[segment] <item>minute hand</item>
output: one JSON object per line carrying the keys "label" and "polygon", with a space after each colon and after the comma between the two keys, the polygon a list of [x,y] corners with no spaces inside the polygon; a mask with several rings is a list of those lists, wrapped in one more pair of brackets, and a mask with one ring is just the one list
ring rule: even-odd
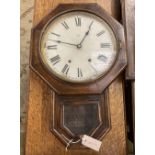
{"label": "minute hand", "polygon": [[90,31],[91,27],[93,23],[93,20],[89,26],[89,29],[88,30],[85,34],[79,45],[81,45],[83,43],[85,39],[88,35]]}
{"label": "minute hand", "polygon": [[59,43],[67,44],[70,45],[78,47],[76,46],[78,45],[74,44],[65,42],[59,40],[55,40],[49,39],[52,41]]}

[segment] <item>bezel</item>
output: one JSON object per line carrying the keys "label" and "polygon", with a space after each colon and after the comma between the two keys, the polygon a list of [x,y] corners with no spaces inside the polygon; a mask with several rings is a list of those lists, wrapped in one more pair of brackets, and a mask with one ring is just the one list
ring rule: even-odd
{"label": "bezel", "polygon": [[[103,92],[103,91],[123,70],[127,64],[125,49],[124,29],[123,28],[120,23],[119,23],[113,18],[104,11],[101,7],[96,4],[61,4],[53,10],[47,15],[33,28],[32,33],[31,55],[30,66],[46,83],[58,93],[61,94],[97,94]],[[57,77],[49,71],[42,61],[40,57],[40,41],[42,34],[44,30],[50,22],[59,16],[63,14],[68,12],[72,12],[73,11],[82,11],[94,14],[102,19],[109,25],[113,32],[116,38],[118,51],[117,53],[117,57],[114,63],[111,68],[107,71],[107,73],[103,75],[99,78],[92,81],[86,82],[79,82],[75,83],[67,81],[65,81]]]}
{"label": "bezel", "polygon": [[[65,81],[71,83],[89,83],[94,82],[100,78],[105,76],[111,68],[112,68],[116,61],[118,55],[119,47],[119,43],[118,43],[119,41],[116,36],[115,33],[110,25],[102,18],[98,16],[93,12],[86,10],[88,11],[84,10],[74,10],[70,11],[71,10],[64,12],[56,16],[55,16],[48,21],[48,22],[44,27],[41,32],[39,44],[39,56],[40,60],[43,64],[43,65],[47,71],[48,70],[51,74],[53,74],[54,77]],[[114,62],[112,64],[109,69],[97,77],[96,78],[92,78],[80,81],[73,80],[66,77],[65,76],[63,77],[57,73],[53,71],[43,58],[44,57],[41,50],[42,50],[42,39],[45,32],[49,25],[57,18],[65,14],[73,12],[77,12],[76,11],[84,12],[94,15],[98,17],[102,20],[108,25],[111,30],[115,38],[116,42],[116,51],[117,51]]]}

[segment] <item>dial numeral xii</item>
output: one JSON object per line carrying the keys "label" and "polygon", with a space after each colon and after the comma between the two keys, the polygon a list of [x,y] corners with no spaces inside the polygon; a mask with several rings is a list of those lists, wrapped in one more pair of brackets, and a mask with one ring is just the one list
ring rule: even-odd
{"label": "dial numeral xii", "polygon": [[81,18],[80,17],[76,17],[75,20],[76,26],[81,26]]}

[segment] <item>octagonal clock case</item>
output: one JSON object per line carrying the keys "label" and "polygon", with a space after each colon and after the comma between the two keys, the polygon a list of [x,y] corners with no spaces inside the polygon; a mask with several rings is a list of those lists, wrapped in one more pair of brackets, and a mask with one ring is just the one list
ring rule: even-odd
{"label": "octagonal clock case", "polygon": [[124,31],[122,26],[104,10],[96,4],[60,4],[53,10],[48,13],[32,30],[32,36],[31,53],[30,66],[35,73],[46,82],[53,91],[51,103],[52,105],[52,114],[51,112],[52,121],[49,127],[52,133],[56,135],[59,140],[66,146],[71,139],[73,147],[81,147],[79,139],[81,135],[87,134],[97,139],[102,139],[110,129],[110,117],[108,97],[108,93],[107,88],[114,79],[123,71],[127,64],[125,49]]}

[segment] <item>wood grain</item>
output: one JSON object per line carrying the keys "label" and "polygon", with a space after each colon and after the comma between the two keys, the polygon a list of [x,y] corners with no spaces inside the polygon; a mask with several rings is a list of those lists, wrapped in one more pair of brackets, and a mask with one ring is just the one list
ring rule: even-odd
{"label": "wood grain", "polygon": [[128,65],[126,69],[126,79],[129,80],[134,80],[135,78],[135,0],[121,0],[122,10],[123,25],[124,25],[126,40],[127,56],[128,61]]}
{"label": "wood grain", "polygon": [[[30,79],[29,102],[27,122],[27,126],[26,145],[25,151],[26,155],[98,155],[126,155],[126,141],[125,122],[123,90],[123,77],[119,76],[110,86],[108,90],[109,96],[109,102],[111,119],[111,123],[112,127],[110,131],[104,138],[102,142],[102,146],[100,152],[98,153],[88,149],[78,150],[69,150],[66,152],[63,144],[51,133],[49,129],[49,125],[51,121],[51,114],[52,106],[51,108],[52,96],[52,91],[44,81],[39,77],[30,69]],[[35,0],[34,19],[34,25],[39,22],[40,19],[47,14],[47,12],[56,6],[60,3],[78,3],[83,2],[87,3],[88,2],[97,3],[101,5],[107,12],[119,20],[120,18],[119,13],[120,15],[120,8],[118,4],[118,0]]]}

